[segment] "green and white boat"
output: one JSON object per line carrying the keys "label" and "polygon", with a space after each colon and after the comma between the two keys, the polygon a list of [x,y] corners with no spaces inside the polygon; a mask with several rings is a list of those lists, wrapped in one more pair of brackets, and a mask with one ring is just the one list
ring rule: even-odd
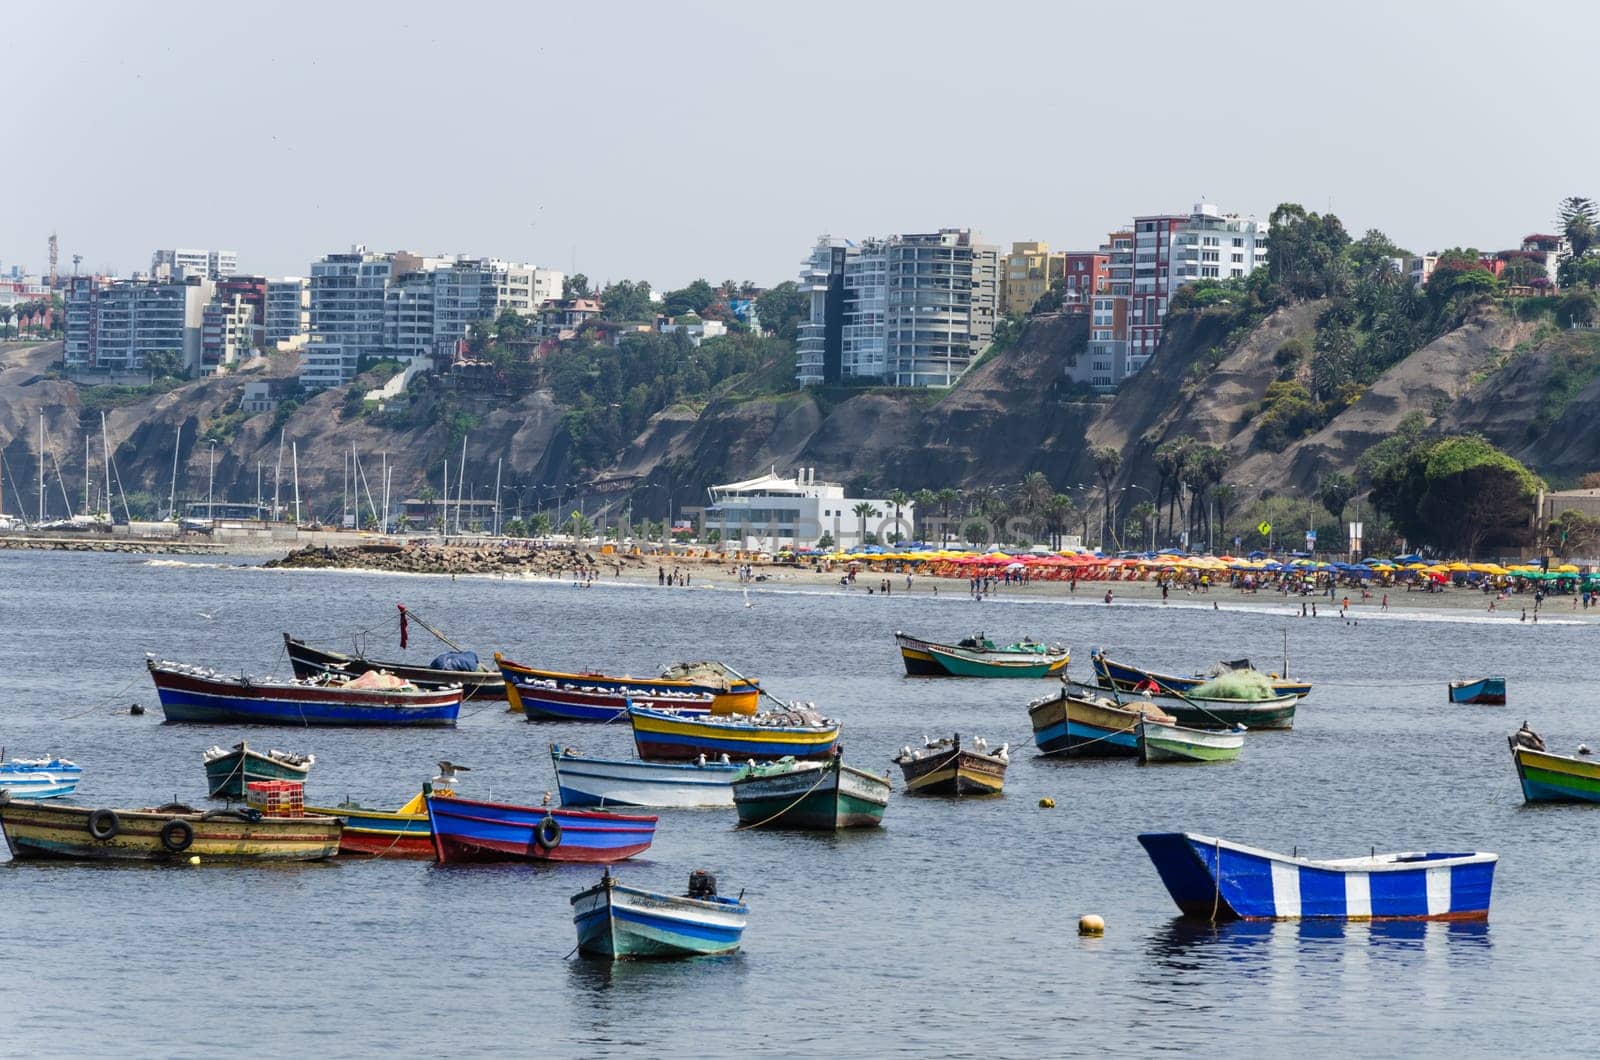
{"label": "green and white boat", "polygon": [[927,641],[896,631],[895,636],[908,675],[989,678],[1038,678],[1058,675],[1065,670],[1070,659],[1070,649],[1060,644],[1047,645],[1029,638],[1003,647],[997,645],[981,631],[952,645]]}
{"label": "green and white boat", "polygon": [[846,765],[838,755],[824,761],[802,761],[789,756],[773,762],[752,764],[732,781],[733,798],[741,826],[766,826],[827,831],[880,825],[890,794],[890,779]]}
{"label": "green and white boat", "polygon": [[1179,762],[1218,762],[1235,760],[1241,753],[1247,729],[1243,726],[1235,726],[1229,729],[1196,729],[1178,725],[1154,722],[1142,718],[1137,725],[1137,743],[1140,763]]}
{"label": "green and white boat", "polygon": [[215,746],[202,753],[207,778],[208,796],[216,798],[244,799],[250,782],[283,780],[304,782],[315,760],[314,755],[271,750],[265,753],[250,748],[244,740],[228,750]]}

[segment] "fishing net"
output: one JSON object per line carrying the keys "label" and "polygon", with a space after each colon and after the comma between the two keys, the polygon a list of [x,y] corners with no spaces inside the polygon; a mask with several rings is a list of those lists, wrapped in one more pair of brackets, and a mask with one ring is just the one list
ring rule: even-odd
{"label": "fishing net", "polygon": [[1278,694],[1267,677],[1258,671],[1250,670],[1236,670],[1221,674],[1198,686],[1188,694],[1191,698],[1201,698],[1256,701],[1275,698]]}

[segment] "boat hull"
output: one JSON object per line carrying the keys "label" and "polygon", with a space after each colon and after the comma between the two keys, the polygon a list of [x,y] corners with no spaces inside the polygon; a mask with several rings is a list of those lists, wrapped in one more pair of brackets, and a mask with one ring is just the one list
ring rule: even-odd
{"label": "boat hull", "polygon": [[711,713],[721,715],[752,715],[756,713],[761,692],[758,682],[750,680],[734,680],[728,688],[667,679],[640,679],[589,673],[582,674],[543,670],[511,661],[497,652],[494,657],[508,688],[512,683],[551,682],[557,685],[587,686],[617,694],[645,698],[686,693],[712,695]]}
{"label": "boat hull", "polygon": [[[650,847],[658,818],[654,816],[630,816],[555,808],[525,807],[432,795],[427,802],[436,860],[447,863],[523,860],[531,861],[608,862],[630,858]],[[539,842],[538,833],[545,818],[553,818],[560,827],[560,841],[552,847]]]}
{"label": "boat hull", "polygon": [[1511,751],[1526,802],[1583,802],[1600,803],[1600,762],[1554,754],[1516,745],[1514,738],[1511,742]]}
{"label": "boat hull", "polygon": [[27,762],[15,760],[0,763],[0,789],[9,792],[11,798],[30,800],[57,798],[73,794],[81,778],[82,768],[61,758]]}
{"label": "boat hull", "polygon": [[908,794],[939,796],[979,796],[1000,794],[1003,789],[1007,764],[1004,760],[968,749],[960,749],[941,754],[936,753],[924,758],[907,760],[897,759],[904,777]]}
{"label": "boat hull", "polygon": [[440,690],[455,686],[462,686],[464,700],[502,700],[507,698],[505,684],[498,670],[457,671],[437,669],[392,661],[377,660],[314,647],[283,633],[286,651],[296,678],[312,678],[327,674],[355,677],[367,670],[385,670],[423,689]]}
{"label": "boat hull", "polygon": [[902,634],[895,634],[908,676],[932,676],[994,678],[1038,678],[1055,676],[1065,670],[1070,660],[1070,651],[1036,653],[975,650],[925,641]]}
{"label": "boat hull", "polygon": [[586,957],[610,960],[663,959],[721,955],[738,951],[747,920],[747,906],[731,900],[712,901],[672,896],[606,883],[571,897],[579,953]]}
{"label": "boat hull", "polygon": [[[1300,697],[1288,694],[1265,700],[1233,700],[1134,693],[1120,694],[1126,704],[1150,703],[1171,716],[1179,725],[1194,729],[1225,731],[1238,726],[1253,730],[1287,730],[1292,729]],[[1105,690],[1074,683],[1074,687],[1089,693],[1099,693]]]}
{"label": "boat hull", "polygon": [[744,768],[739,764],[711,761],[704,763],[660,763],[586,758],[553,745],[550,751],[563,807],[603,807],[618,806],[661,808],[712,808],[733,806],[731,781]]}
{"label": "boat hull", "polygon": [[[119,827],[107,839],[96,839],[90,830],[91,807],[11,802],[0,804],[0,825],[15,860],[50,859],[109,861],[184,861],[196,855],[204,860],[318,860],[333,856],[339,849],[341,822],[319,817],[264,817],[254,823],[226,810],[209,813],[158,813],[146,810],[114,810]],[[162,841],[163,829],[174,820],[183,820],[193,829],[192,842],[180,850],[169,849]]]}
{"label": "boat hull", "polygon": [[339,844],[339,854],[344,855],[361,855],[396,858],[433,859],[435,854],[428,816],[424,813],[413,814],[371,810],[362,807],[342,806],[338,807],[307,807],[305,812],[339,818],[344,825]]}
{"label": "boat hull", "polygon": [[816,766],[801,767],[785,772],[749,776],[733,781],[733,798],[741,825],[828,831],[881,825],[890,792],[888,779],[833,761]]}
{"label": "boat hull", "polygon": [[1467,681],[1450,682],[1447,686],[1448,701],[1457,704],[1495,705],[1505,705],[1507,701],[1506,694],[1506,680],[1501,676]]}
{"label": "boat hull", "polygon": [[[1154,672],[1116,662],[1094,653],[1091,659],[1097,682],[1102,688],[1115,688],[1120,691],[1133,691],[1149,682],[1153,681],[1163,689],[1175,691],[1186,695],[1210,679],[1200,675],[1185,677]],[[1274,690],[1281,695],[1307,696],[1311,691],[1312,683],[1278,678],[1269,678]]]}
{"label": "boat hull", "polygon": [[689,761],[703,755],[712,760],[726,754],[735,761],[749,759],[768,760],[791,756],[804,759],[822,759],[830,756],[838,740],[840,726],[779,726],[730,721],[682,718],[668,713],[634,708],[629,713],[638,752],[641,758],[668,761]]}
{"label": "boat hull", "polygon": [[310,725],[329,726],[443,727],[455,725],[462,700],[461,690],[429,691],[357,690],[288,683],[252,683],[243,678],[217,678],[161,667],[152,660],[149,665],[166,720],[175,723]]}
{"label": "boat hull", "polygon": [[712,696],[677,693],[672,695],[641,693],[637,696],[614,691],[592,691],[569,687],[545,687],[554,682],[535,682],[519,680],[508,673],[506,680],[512,712],[523,712],[527,721],[579,721],[605,724],[623,719],[630,705],[659,710],[669,710],[687,717],[705,717],[710,715]]}
{"label": "boat hull", "polygon": [[1497,855],[1482,853],[1434,853],[1398,854],[1328,861],[1291,857],[1193,833],[1148,833],[1138,836],[1182,913],[1212,919],[1481,920],[1488,915]]}
{"label": "boat hull", "polygon": [[1043,754],[1070,757],[1135,757],[1138,753],[1137,728],[1140,712],[1093,704],[1064,694],[1030,706],[1029,711],[1036,746]]}
{"label": "boat hull", "polygon": [[1245,730],[1207,730],[1140,722],[1138,730],[1138,748],[1140,761],[1146,763],[1173,762],[1202,763],[1232,761],[1237,759],[1244,745]]}
{"label": "boat hull", "polygon": [[205,762],[205,768],[209,797],[243,799],[246,793],[246,785],[251,782],[281,780],[304,782],[311,768],[310,762],[297,766],[245,748]]}

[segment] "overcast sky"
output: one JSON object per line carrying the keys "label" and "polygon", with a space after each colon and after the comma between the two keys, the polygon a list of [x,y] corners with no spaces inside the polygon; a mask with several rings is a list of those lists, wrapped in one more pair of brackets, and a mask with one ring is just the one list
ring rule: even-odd
{"label": "overcast sky", "polygon": [[0,140],[0,265],[44,270],[48,233],[59,232],[63,269],[145,269],[155,247],[236,248],[242,272],[304,275],[309,260],[360,241],[375,249],[477,253],[671,288],[697,276],[772,283],[791,278],[818,233],[861,236],[969,225],[994,243],[1039,238],[1058,248],[1091,248],[1136,212],[1183,211],[1203,196],[1227,210],[1264,217],[1282,200],[1335,212],[1354,233],[1376,226],[1413,251],[1459,244],[1498,249],[1551,226],[1557,200],[1568,193],[1600,195],[1600,139],[1589,129],[1600,9],[1585,3],[1094,3],[656,2],[624,3],[82,3],[17,1],[6,6],[0,79],[8,122]]}

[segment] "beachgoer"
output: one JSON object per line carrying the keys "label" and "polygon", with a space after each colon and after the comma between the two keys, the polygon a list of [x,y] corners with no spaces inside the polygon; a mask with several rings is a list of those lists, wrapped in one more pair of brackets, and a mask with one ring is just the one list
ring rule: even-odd
{"label": "beachgoer", "polygon": [[1112,604],[1114,596],[1114,594],[1112,590],[1108,588],[1104,596],[1104,603],[1108,605]]}

